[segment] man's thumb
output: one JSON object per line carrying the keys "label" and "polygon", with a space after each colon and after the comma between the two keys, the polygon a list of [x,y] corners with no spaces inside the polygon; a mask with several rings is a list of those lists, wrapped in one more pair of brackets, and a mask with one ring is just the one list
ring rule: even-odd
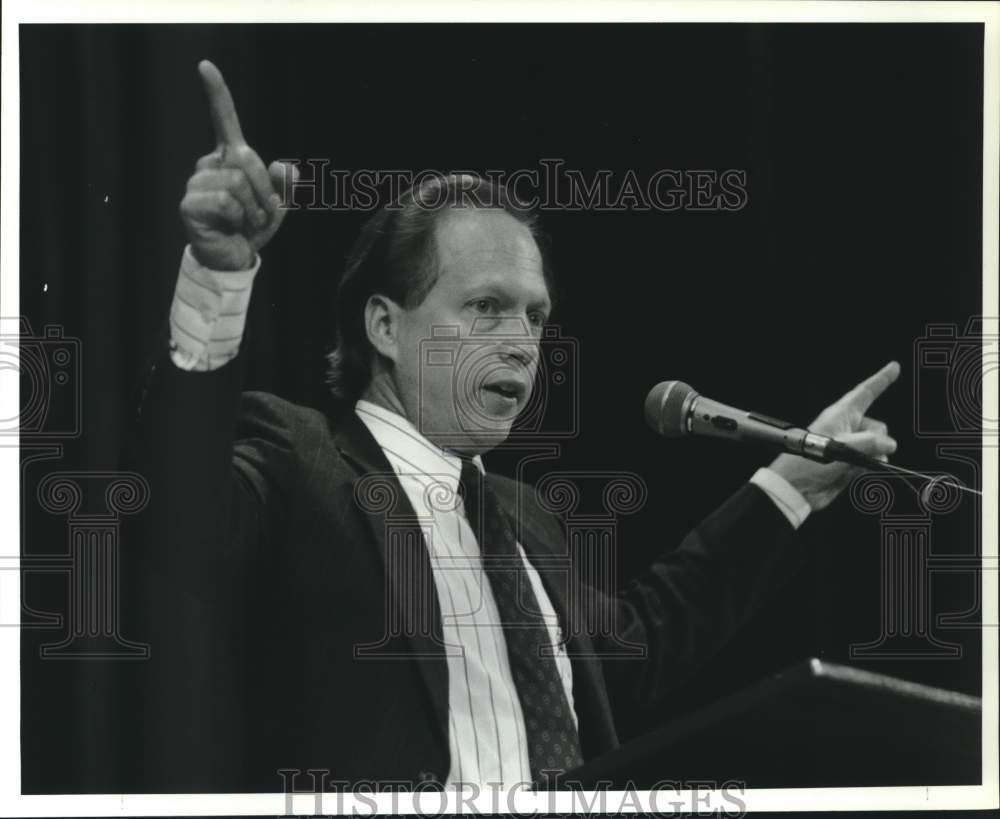
{"label": "man's thumb", "polygon": [[290,162],[275,161],[269,166],[268,171],[274,188],[278,193],[286,209],[291,206],[295,182],[300,178],[296,165]]}
{"label": "man's thumb", "polygon": [[288,211],[294,207],[293,201],[294,185],[298,177],[297,170],[293,164],[276,161],[269,166],[268,171],[272,185],[281,201],[272,212],[270,223],[265,226],[264,230],[256,235],[253,242],[256,249],[263,247],[274,235],[280,227],[285,218]]}

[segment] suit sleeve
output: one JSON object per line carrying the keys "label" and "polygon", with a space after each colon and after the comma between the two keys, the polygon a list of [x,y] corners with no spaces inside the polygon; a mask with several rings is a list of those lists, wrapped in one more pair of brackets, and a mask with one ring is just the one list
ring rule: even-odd
{"label": "suit sleeve", "polygon": [[139,463],[152,488],[152,505],[163,541],[173,544],[172,552],[163,556],[168,562],[192,560],[206,568],[216,563],[235,564],[261,556],[270,541],[281,532],[296,477],[294,450],[295,417],[278,398],[261,393],[240,393],[239,358],[210,372],[189,372],[179,369],[165,355],[154,367],[141,407],[138,428]]}
{"label": "suit sleeve", "polygon": [[137,428],[138,468],[150,483],[150,505],[143,513],[135,548],[141,591],[134,606],[152,651],[140,684],[142,747],[136,766],[148,780],[147,790],[237,790],[242,788],[244,733],[248,728],[245,670],[256,640],[250,614],[262,611],[258,586],[267,581],[266,565],[275,546],[281,544],[289,498],[295,490],[296,472],[292,455],[296,414],[281,409],[285,404],[273,396],[240,393],[240,359],[208,372],[186,372],[175,366],[165,352],[149,374]]}
{"label": "suit sleeve", "polygon": [[646,646],[647,657],[640,663],[609,660],[604,663],[605,677],[613,694],[646,703],[659,699],[716,654],[768,596],[804,561],[804,550],[790,522],[761,488],[748,483],[687,535],[678,548],[665,552],[642,574],[614,596],[594,592],[593,601],[603,609],[601,622],[613,622],[612,635],[594,639],[597,651],[614,653],[616,639]]}

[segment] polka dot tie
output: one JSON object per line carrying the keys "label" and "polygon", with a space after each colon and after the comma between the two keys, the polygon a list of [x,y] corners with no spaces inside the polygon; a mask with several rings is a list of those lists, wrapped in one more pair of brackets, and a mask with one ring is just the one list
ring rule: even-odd
{"label": "polka dot tie", "polygon": [[551,649],[552,644],[530,581],[519,553],[510,523],[478,467],[471,460],[463,459],[461,485],[467,517],[480,546],[485,574],[489,580],[502,625],[511,669],[521,706],[525,725],[531,775],[535,783],[543,787],[550,784],[555,775],[582,765],[579,737]]}

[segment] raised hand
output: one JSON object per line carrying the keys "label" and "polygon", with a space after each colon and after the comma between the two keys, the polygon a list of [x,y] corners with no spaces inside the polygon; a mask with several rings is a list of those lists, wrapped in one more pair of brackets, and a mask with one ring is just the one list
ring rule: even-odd
{"label": "raised hand", "polygon": [[206,267],[218,270],[241,270],[252,266],[257,251],[273,237],[284,219],[295,176],[294,166],[274,161],[268,168],[243,137],[233,99],[220,71],[210,61],[204,60],[198,66],[206,91],[216,139],[215,150],[199,159],[180,205],[180,214],[195,258]]}
{"label": "raised hand", "polygon": [[[876,373],[863,381],[823,411],[809,427],[811,431],[831,437],[880,460],[886,461],[896,449],[896,442],[889,436],[886,424],[867,416],[867,412],[873,403],[899,376],[900,364],[891,361]],[[782,454],[770,466],[800,491],[815,511],[828,506],[861,469],[840,463],[821,464],[797,456]]]}

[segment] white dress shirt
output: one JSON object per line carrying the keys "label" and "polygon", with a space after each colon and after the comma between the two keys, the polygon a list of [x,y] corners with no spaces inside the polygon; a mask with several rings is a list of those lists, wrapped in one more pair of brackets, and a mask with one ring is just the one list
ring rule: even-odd
{"label": "white dress shirt", "polygon": [[[452,765],[447,782],[504,783],[508,786],[532,780],[522,711],[508,661],[507,649],[495,600],[482,567],[479,545],[467,519],[458,490],[461,468],[460,457],[442,450],[427,440],[407,419],[362,399],[355,410],[385,453],[423,527],[441,614],[449,677],[449,741]],[[518,543],[518,548],[555,650],[554,658],[574,720],[571,664],[562,643],[557,616],[541,580]],[[474,461],[482,469],[480,457]]]}
{"label": "white dress shirt", "polygon": [[[457,494],[461,465],[459,458],[433,445],[404,417],[365,401],[358,401],[356,411],[383,450],[418,516],[426,523],[424,531],[442,618],[449,677],[449,740],[452,764],[448,782],[514,783],[531,781],[523,719],[507,656],[506,646],[493,596],[481,566],[479,549]],[[172,360],[180,369],[206,371],[222,366],[238,354],[254,277],[260,265],[259,255],[249,271],[213,271],[199,265],[188,246],[184,252],[170,315]],[[810,513],[810,505],[800,493],[775,471],[762,467],[749,479],[771,498],[793,527],[798,528]],[[563,649],[557,618],[543,584],[518,545],[556,651],[555,659],[574,718],[571,664]]]}

